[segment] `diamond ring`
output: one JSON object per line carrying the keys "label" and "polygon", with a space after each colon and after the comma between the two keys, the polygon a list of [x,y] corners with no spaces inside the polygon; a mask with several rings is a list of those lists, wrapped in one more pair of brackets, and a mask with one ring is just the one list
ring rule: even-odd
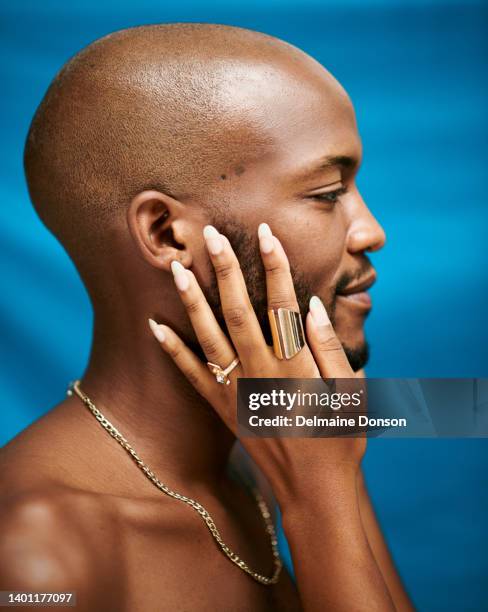
{"label": "diamond ring", "polygon": [[237,366],[239,362],[239,358],[237,356],[224,370],[220,365],[209,362],[207,362],[207,365],[219,384],[224,384],[228,385],[231,382],[227,375]]}

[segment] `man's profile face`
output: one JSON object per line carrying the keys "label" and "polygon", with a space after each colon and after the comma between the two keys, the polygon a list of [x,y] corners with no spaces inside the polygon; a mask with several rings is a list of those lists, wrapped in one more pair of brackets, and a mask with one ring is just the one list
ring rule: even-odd
{"label": "man's profile face", "polygon": [[[302,315],[307,314],[309,298],[315,294],[322,298],[354,370],[360,369],[367,362],[368,352],[363,326],[370,307],[367,296],[358,291],[347,297],[340,295],[342,291],[374,276],[374,271],[364,251],[381,248],[384,242],[384,232],[367,208],[355,184],[355,178],[361,162],[362,148],[351,103],[343,91],[331,87],[329,82],[318,78],[299,87],[294,83],[270,82],[266,94],[269,104],[263,113],[263,124],[276,145],[265,160],[235,168],[222,180],[231,192],[232,202],[228,213],[216,214],[212,222],[223,233],[227,235],[237,254],[246,280],[250,297],[269,343],[270,339],[267,323],[265,280],[256,237],[258,224],[266,221],[276,236],[280,239],[288,256]],[[206,296],[224,323],[219,309],[217,286],[206,282]],[[341,158],[331,165],[322,162],[331,157]]]}
{"label": "man's profile face", "polygon": [[116,295],[125,301],[128,285],[139,288],[138,309],[155,312],[162,300],[165,308],[160,317],[177,330],[197,349],[195,336],[168,274],[162,286],[153,281],[162,268],[167,274],[171,259],[179,258],[192,269],[219,317],[218,291],[201,235],[204,224],[212,223],[229,238],[236,251],[263,331],[267,334],[266,289],[257,238],[258,224],[267,222],[287,252],[302,314],[307,315],[309,298],[315,294],[323,300],[354,369],[364,365],[367,355],[363,326],[369,308],[368,295],[353,288],[375,275],[364,252],[381,248],[385,234],[366,207],[354,183],[363,154],[352,105],[344,89],[325,68],[305,53],[282,41],[235,27],[180,25],[175,28],[164,25],[130,29],[101,39],[73,58],[53,81],[33,120],[26,145],[25,164],[31,198],[46,226],[57,236],[72,257],[90,293],[95,310],[104,311],[108,299]]}

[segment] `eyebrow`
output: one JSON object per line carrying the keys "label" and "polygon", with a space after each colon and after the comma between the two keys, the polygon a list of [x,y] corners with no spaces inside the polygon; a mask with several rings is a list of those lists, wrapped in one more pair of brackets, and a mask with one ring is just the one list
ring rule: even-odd
{"label": "eyebrow", "polygon": [[296,176],[297,180],[304,180],[312,178],[324,171],[336,167],[338,167],[346,169],[353,168],[358,165],[358,159],[354,157],[345,155],[338,155],[334,156],[325,156],[321,158],[313,164],[298,172]]}

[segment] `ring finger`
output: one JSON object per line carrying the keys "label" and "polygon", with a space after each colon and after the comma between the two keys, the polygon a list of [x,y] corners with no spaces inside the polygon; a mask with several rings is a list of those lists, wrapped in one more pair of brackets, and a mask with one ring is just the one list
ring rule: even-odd
{"label": "ring finger", "polygon": [[204,230],[204,235],[208,253],[216,274],[223,314],[231,340],[244,364],[268,357],[268,351],[261,328],[250,300],[245,281],[238,259],[227,237],[219,233],[216,228],[207,225]]}
{"label": "ring finger", "polygon": [[176,287],[187,312],[200,345],[209,362],[219,365],[223,368],[227,367],[236,356],[236,352],[220,327],[193,273],[177,261],[173,261],[171,267]]}

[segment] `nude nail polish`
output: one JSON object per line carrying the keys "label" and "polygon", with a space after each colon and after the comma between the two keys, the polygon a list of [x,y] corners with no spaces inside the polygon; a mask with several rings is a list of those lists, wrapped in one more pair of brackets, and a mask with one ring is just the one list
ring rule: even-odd
{"label": "nude nail polish", "polygon": [[330,324],[330,321],[326,310],[322,302],[319,297],[313,296],[310,300],[309,307],[314,323],[318,326],[324,326]]}
{"label": "nude nail polish", "polygon": [[216,228],[210,225],[206,225],[203,232],[207,247],[208,250],[211,255],[217,255],[221,253],[223,249],[223,242],[220,234]]}
{"label": "nude nail polish", "polygon": [[272,233],[270,228],[268,224],[266,223],[261,223],[258,228],[258,237],[261,238],[267,237],[271,238],[272,237]]}
{"label": "nude nail polish", "polygon": [[204,228],[203,232],[205,239],[218,238],[220,237],[220,233],[218,231],[214,226],[210,225],[206,225]]}
{"label": "nude nail polish", "polygon": [[171,267],[173,274],[175,283],[177,287],[180,291],[184,291],[188,289],[189,285],[189,280],[186,269],[185,270],[184,266],[179,262],[175,260],[171,263]]}
{"label": "nude nail polish", "polygon": [[163,330],[161,326],[158,325],[155,321],[150,318],[149,317],[148,321],[152,332],[156,338],[160,343],[164,342],[166,338]]}
{"label": "nude nail polish", "polygon": [[260,249],[263,254],[268,254],[272,252],[274,248],[274,244],[273,237],[270,227],[267,223],[261,223],[258,228],[258,233]]}

